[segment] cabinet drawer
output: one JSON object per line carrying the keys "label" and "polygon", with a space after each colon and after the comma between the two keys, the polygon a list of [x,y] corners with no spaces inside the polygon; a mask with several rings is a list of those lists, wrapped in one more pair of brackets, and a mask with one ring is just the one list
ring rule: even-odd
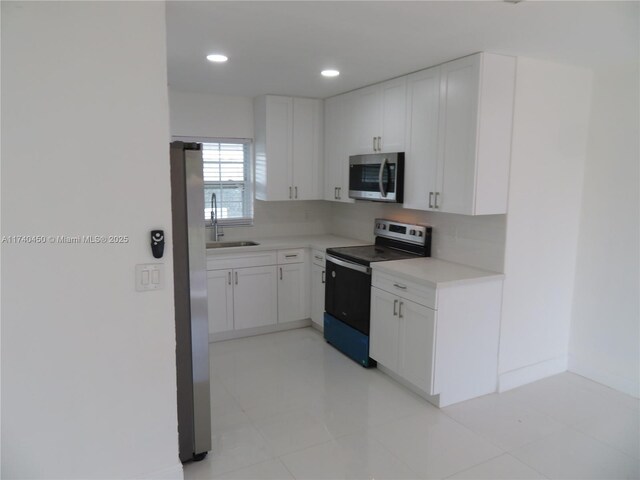
{"label": "cabinet drawer", "polygon": [[261,251],[259,252],[250,252],[239,254],[240,253],[208,255],[207,260],[207,270],[214,270],[236,268],[241,268],[274,265],[277,263],[277,251]]}
{"label": "cabinet drawer", "polygon": [[312,250],[312,260],[313,264],[319,266],[324,267],[325,265],[325,252],[320,250]]}
{"label": "cabinet drawer", "polygon": [[305,250],[304,248],[298,249],[278,250],[277,255],[278,264],[300,263],[304,262],[306,258],[305,254]]}
{"label": "cabinet drawer", "polygon": [[388,292],[419,304],[433,309],[437,309],[437,297],[435,288],[382,273],[378,272],[374,270],[372,281],[372,285]]}

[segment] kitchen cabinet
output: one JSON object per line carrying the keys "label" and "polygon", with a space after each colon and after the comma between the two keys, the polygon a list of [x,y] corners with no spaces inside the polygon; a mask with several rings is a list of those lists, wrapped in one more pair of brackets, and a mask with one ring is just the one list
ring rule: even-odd
{"label": "kitchen cabinet", "polygon": [[434,342],[436,325],[435,310],[372,286],[371,301],[371,331],[370,356],[420,389],[431,395],[435,394],[432,383],[434,367],[434,357],[435,347]]}
{"label": "kitchen cabinet", "polygon": [[324,317],[324,313],[326,272],[325,265],[325,253],[316,249],[312,253],[311,278],[311,319],[315,327],[323,331]]}
{"label": "kitchen cabinet", "polygon": [[[405,207],[469,215],[506,214],[515,75],[515,57],[480,53],[442,64],[438,67],[413,74],[408,77],[406,163]],[[436,91],[436,81],[439,77],[439,87]],[[434,98],[437,90],[439,98]]]}
{"label": "kitchen cabinet", "polygon": [[309,309],[309,297],[308,266],[306,251],[305,249],[291,249],[287,250],[278,250],[278,323],[289,322],[302,319],[309,318],[310,314]]}
{"label": "kitchen cabinet", "polygon": [[277,323],[278,318],[276,266],[263,266],[238,269],[234,269],[234,329],[242,329],[270,325]]}
{"label": "kitchen cabinet", "polygon": [[352,142],[353,123],[351,117],[353,95],[349,93],[329,98],[324,101],[324,200],[348,203],[355,203],[348,195],[350,142]]}
{"label": "kitchen cabinet", "polygon": [[257,199],[270,201],[313,200],[323,198],[322,176],[322,100],[268,95],[257,98],[254,102],[254,120],[255,192]]}
{"label": "kitchen cabinet", "polygon": [[352,137],[353,143],[350,154],[360,154],[384,152],[404,152],[405,133],[406,77],[402,77],[354,91],[353,96],[353,116],[352,121],[355,127],[355,133]]}
{"label": "kitchen cabinet", "polygon": [[[378,367],[432,402],[441,407],[493,392],[497,389],[497,364],[502,284],[502,275],[433,259],[415,261],[379,262],[373,266],[371,297],[370,357],[378,361]],[[410,270],[418,276],[439,276],[447,281],[440,284],[429,284],[406,276]],[[391,274],[389,270],[401,272]]]}
{"label": "kitchen cabinet", "polygon": [[407,76],[406,139],[404,193],[404,207],[421,210],[434,210],[434,192],[438,191],[437,183],[438,161],[438,142],[440,99],[440,67],[434,67]]}
{"label": "kitchen cabinet", "polygon": [[225,270],[217,270],[207,271],[207,292],[209,323],[209,333],[213,334],[234,329],[233,291],[233,270],[227,269]]}
{"label": "kitchen cabinet", "polygon": [[259,266],[255,267],[207,271],[207,286],[209,321],[209,334],[213,335],[221,332],[277,324],[277,293],[276,266]]}

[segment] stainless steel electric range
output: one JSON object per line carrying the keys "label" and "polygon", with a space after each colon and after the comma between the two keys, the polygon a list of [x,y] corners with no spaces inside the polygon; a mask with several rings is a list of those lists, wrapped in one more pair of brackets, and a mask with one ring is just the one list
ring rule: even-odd
{"label": "stainless steel electric range", "polygon": [[354,360],[366,367],[375,366],[375,361],[369,358],[370,305],[371,293],[371,270],[370,266],[372,262],[388,261],[430,256],[432,226],[408,224],[382,219],[376,219],[374,229],[375,245],[334,248],[327,249],[326,266],[324,337],[328,342]]}

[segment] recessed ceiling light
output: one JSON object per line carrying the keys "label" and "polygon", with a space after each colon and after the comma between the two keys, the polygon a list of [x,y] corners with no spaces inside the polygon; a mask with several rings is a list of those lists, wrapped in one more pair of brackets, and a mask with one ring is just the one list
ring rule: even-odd
{"label": "recessed ceiling light", "polygon": [[227,61],[228,57],[224,55],[220,54],[211,54],[206,56],[207,60],[211,61],[212,62],[222,63]]}
{"label": "recessed ceiling light", "polygon": [[322,76],[329,77],[335,77],[339,75],[341,73],[337,70],[331,69],[326,69],[328,70],[323,70],[321,73]]}

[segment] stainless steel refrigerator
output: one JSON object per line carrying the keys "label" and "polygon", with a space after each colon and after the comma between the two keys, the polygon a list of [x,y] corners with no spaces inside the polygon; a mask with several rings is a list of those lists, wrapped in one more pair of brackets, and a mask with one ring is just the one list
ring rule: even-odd
{"label": "stainless steel refrigerator", "polygon": [[202,460],[211,448],[211,420],[209,378],[209,356],[206,265],[203,168],[202,159],[202,145],[197,143],[172,142],[170,148],[174,278],[175,316],[176,323],[177,393],[179,443],[179,456],[181,461]]}

